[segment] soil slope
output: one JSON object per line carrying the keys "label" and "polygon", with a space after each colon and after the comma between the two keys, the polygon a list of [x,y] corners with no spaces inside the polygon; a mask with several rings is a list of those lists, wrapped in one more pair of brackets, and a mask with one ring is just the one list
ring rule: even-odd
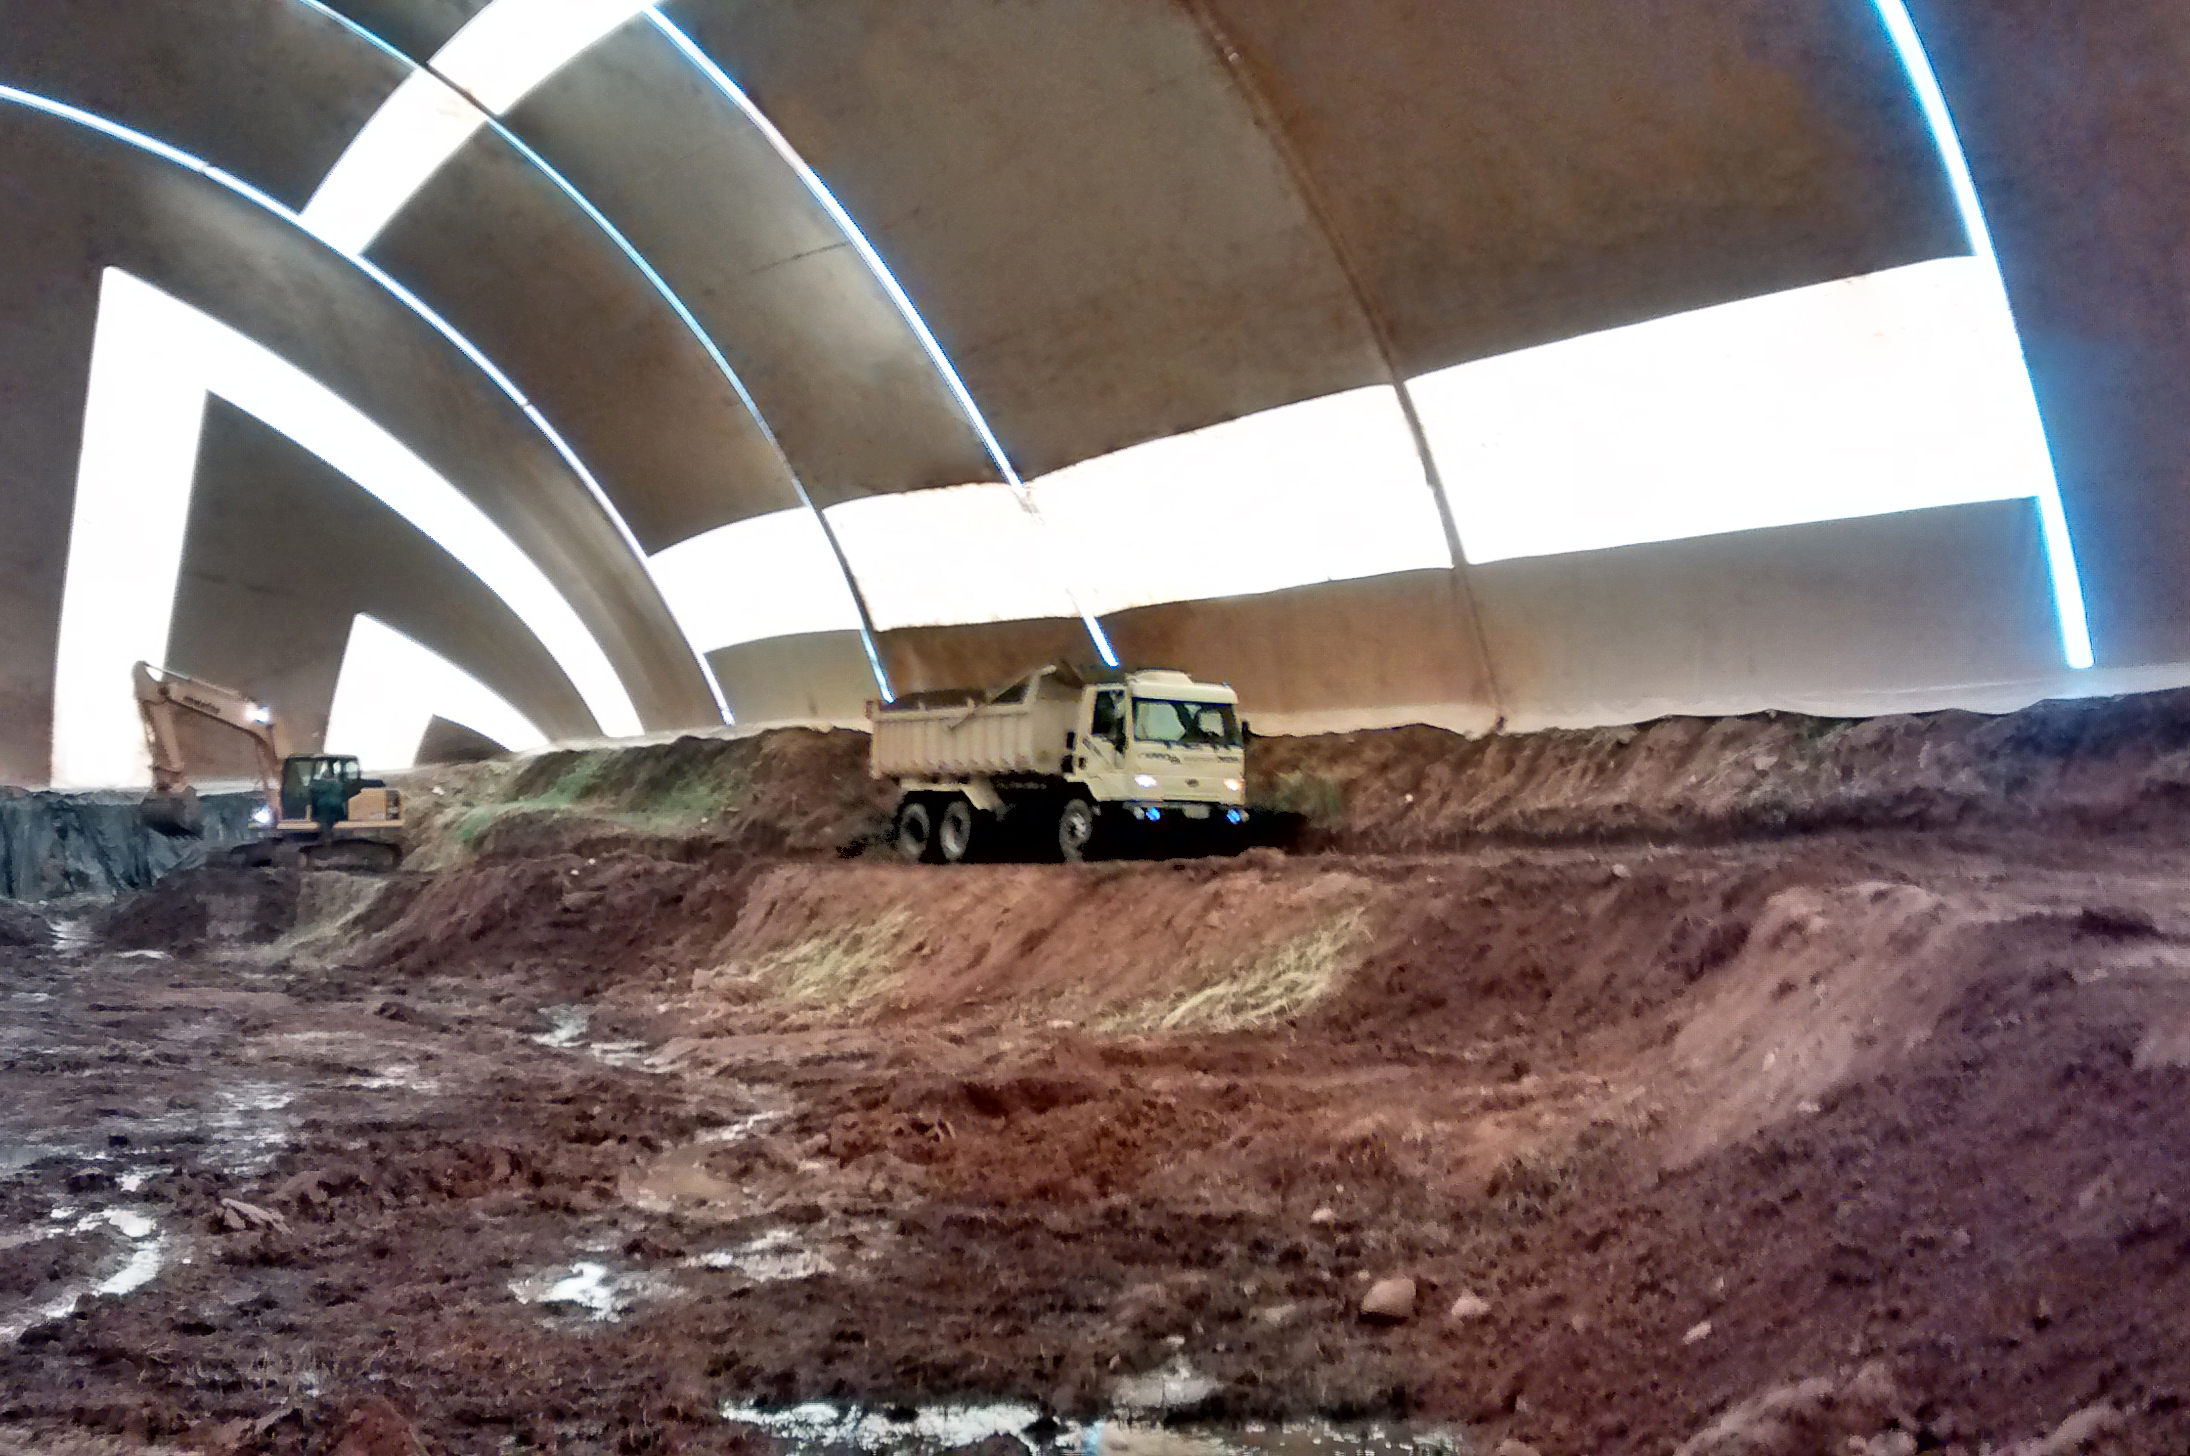
{"label": "soil slope", "polygon": [[[2066,736],[2009,732],[1967,782],[1942,768],[1984,723],[1849,771],[1850,803],[1918,808],[1824,828],[1710,786],[1742,780],[1764,720],[1709,727],[1660,781],[1628,762],[1633,810],[1594,811],[1618,778],[1579,774],[1584,737],[1513,747],[1533,768],[1459,770],[1454,743],[1414,733],[1258,747],[1267,776],[1324,775],[1323,851],[1187,863],[913,868],[873,852],[852,734],[709,745],[650,782],[644,758],[470,770],[445,784],[434,868],[392,878],[179,875],[108,917],[103,941],[11,934],[0,968],[0,1433],[317,1454],[354,1439],[461,1451],[767,1449],[777,1439],[720,1411],[824,1399],[900,1414],[941,1401],[1029,1401],[1068,1438],[1088,1419],[1188,1422],[1175,1441],[1247,1439],[1242,1422],[1278,1417],[1407,1419],[1470,1451],[1523,1441],[1540,1453],[2180,1452],[2190,1424],[2190,838],[2168,820],[2172,700]],[[1364,1319],[1363,1296],[1391,1278],[1414,1281],[1408,1318]],[[1964,787],[1895,799],[1912,772]],[[1379,834],[1450,844],[1368,853]]]}

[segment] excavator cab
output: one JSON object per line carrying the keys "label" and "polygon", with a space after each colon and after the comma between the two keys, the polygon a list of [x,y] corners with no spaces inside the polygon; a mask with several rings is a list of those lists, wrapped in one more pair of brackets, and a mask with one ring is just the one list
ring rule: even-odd
{"label": "excavator cab", "polygon": [[400,795],[382,780],[363,777],[357,758],[345,755],[294,755],[283,760],[279,810],[280,827],[292,831],[311,825],[329,833],[339,824],[347,829],[400,828]]}
{"label": "excavator cab", "polygon": [[280,821],[338,822],[347,816],[347,804],[364,782],[357,758],[337,755],[296,755],[284,759],[279,810]]}

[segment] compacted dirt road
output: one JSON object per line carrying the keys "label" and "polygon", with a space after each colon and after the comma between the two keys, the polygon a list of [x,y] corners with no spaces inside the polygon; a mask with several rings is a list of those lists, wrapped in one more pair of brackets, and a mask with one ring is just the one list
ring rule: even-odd
{"label": "compacted dirt road", "polygon": [[2190,835],[2166,822],[1843,829],[1371,853],[1327,834],[1325,851],[1193,863],[917,868],[770,837],[574,819],[532,788],[520,813],[476,819],[394,881],[195,871],[83,918],[0,920],[0,1449],[271,1451],[853,1449],[1328,1449],[1572,1453],[2182,1452],[2190,1429]]}

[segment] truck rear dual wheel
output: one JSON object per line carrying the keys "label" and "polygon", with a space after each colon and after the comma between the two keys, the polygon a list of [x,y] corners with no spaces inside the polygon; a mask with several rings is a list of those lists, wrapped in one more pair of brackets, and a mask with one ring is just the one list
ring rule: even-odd
{"label": "truck rear dual wheel", "polygon": [[954,864],[967,860],[975,849],[979,815],[970,802],[964,798],[953,797],[944,804],[936,831],[937,849],[942,862]]}
{"label": "truck rear dual wheel", "polygon": [[934,809],[925,798],[915,797],[904,800],[898,807],[895,827],[897,847],[901,856],[908,861],[918,863],[934,863],[937,855]]}

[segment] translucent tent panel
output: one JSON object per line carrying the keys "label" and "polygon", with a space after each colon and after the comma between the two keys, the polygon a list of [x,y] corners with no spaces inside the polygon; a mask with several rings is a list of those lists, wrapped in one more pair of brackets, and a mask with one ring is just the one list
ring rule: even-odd
{"label": "translucent tent panel", "polygon": [[1002,485],[973,485],[849,502],[829,512],[880,629],[1072,616],[1063,585],[1080,583],[1085,605],[1100,614],[1161,603],[1240,595],[1450,564],[1432,495],[1393,390],[1369,387],[1287,406],[1084,461],[1028,483],[1039,522]]}
{"label": "translucent tent panel", "polygon": [[687,636],[704,652],[770,638],[859,628],[857,609],[820,524],[813,512],[801,507],[749,518],[712,529],[653,555],[652,572]]}
{"label": "translucent tent panel", "polygon": [[1032,483],[1033,496],[1044,517],[1088,564],[1094,610],[1105,614],[1158,603],[1255,594],[1319,582],[1354,579],[1451,564],[1434,499],[1394,390],[1376,386],[1335,394],[1126,449],[1054,472]]}
{"label": "translucent tent panel", "polygon": [[1045,531],[1006,485],[984,483],[856,500],[828,508],[827,515],[857,579],[876,629],[1076,616],[1055,533]]}
{"label": "translucent tent panel", "polygon": [[2049,486],[2050,464],[2009,312],[1994,277],[1978,259],[1938,260],[1691,312],[1436,371],[1411,385],[1445,482],[1465,556],[1475,564],[1975,502],[2036,497]]}
{"label": "translucent tent panel", "polygon": [[[1977,258],[1937,260],[1682,314],[1434,372],[1411,383],[1471,564],[2040,495],[2050,476],[2045,442],[1999,285]],[[1050,541],[1000,487],[973,486],[851,503],[831,512],[882,629],[1026,619],[1063,615],[1055,570],[1093,585],[1088,604],[1102,614],[1161,603],[1225,597],[1450,565],[1432,497],[1392,390],[1372,388],[1344,392],[1115,452],[1032,481]]]}

